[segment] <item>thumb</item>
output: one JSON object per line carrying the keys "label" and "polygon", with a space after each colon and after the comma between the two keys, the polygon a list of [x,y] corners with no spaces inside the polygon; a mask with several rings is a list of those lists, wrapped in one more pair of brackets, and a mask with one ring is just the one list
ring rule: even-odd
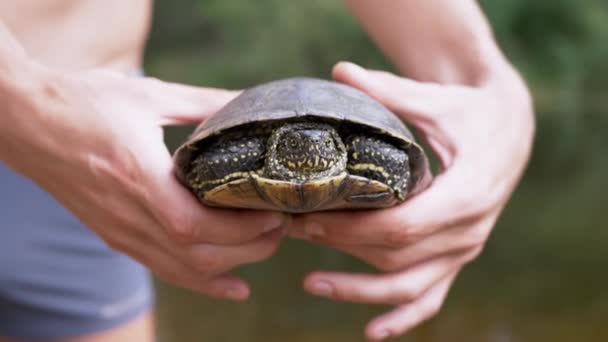
{"label": "thumb", "polygon": [[419,82],[398,76],[389,72],[365,69],[351,62],[339,62],[334,67],[332,71],[332,75],[335,80],[359,89],[374,98],[404,119],[417,125],[425,121],[430,117],[437,115],[438,101],[441,101],[439,89],[442,87],[437,84]]}
{"label": "thumb", "polygon": [[141,82],[158,115],[161,125],[172,125],[197,123],[204,120],[208,117],[216,112],[240,93],[240,91],[229,90],[217,88],[199,87],[167,82],[162,81],[154,78],[142,78],[137,81]]}
{"label": "thumb", "polygon": [[368,70],[349,62],[340,62],[334,66],[332,73],[334,79],[359,89],[374,98],[399,116],[405,121],[414,126],[422,133],[422,137],[437,154],[444,166],[449,165],[453,152],[453,147],[438,121],[445,108],[449,108],[452,95],[451,92],[447,92],[445,86],[432,83],[424,83],[401,77],[386,71]]}

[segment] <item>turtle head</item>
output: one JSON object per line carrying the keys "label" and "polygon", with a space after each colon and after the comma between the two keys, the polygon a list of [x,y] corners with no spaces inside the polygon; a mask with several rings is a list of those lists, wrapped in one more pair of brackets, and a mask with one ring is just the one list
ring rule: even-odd
{"label": "turtle head", "polygon": [[344,145],[336,130],[330,125],[318,123],[290,123],[276,129],[269,140],[268,153],[266,161],[266,173],[272,178],[284,180],[301,180],[315,179],[339,174],[345,170],[346,160],[346,153]]}

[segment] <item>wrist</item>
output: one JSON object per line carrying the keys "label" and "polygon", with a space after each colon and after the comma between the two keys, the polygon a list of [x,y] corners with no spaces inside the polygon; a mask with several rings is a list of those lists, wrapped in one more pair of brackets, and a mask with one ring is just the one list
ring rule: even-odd
{"label": "wrist", "polygon": [[502,65],[498,65],[487,74],[482,83],[477,87],[481,89],[489,92],[506,108],[510,108],[515,112],[520,112],[532,118],[533,114],[533,100],[529,89],[525,81],[516,69],[512,65],[505,61]]}
{"label": "wrist", "polygon": [[479,28],[463,27],[456,34],[452,32],[443,32],[433,39],[434,43],[429,43],[421,53],[413,54],[403,54],[403,58],[396,64],[403,73],[410,77],[420,81],[436,83],[479,87],[494,79],[495,75],[503,75],[512,72],[510,64],[499,48],[492,35],[491,31],[485,27]]}
{"label": "wrist", "polygon": [[514,173],[517,180],[521,177],[523,170],[527,164],[531,154],[535,131],[535,120],[532,96],[524,80],[512,65],[507,63],[503,69],[495,69],[477,89],[487,94],[492,105],[489,110],[495,110],[497,115],[500,117],[504,124],[502,128],[504,135],[513,138],[510,144],[512,156],[510,159],[512,165],[521,165],[521,169]]}
{"label": "wrist", "polygon": [[36,67],[36,63],[28,55],[22,46],[15,38],[7,27],[0,21],[0,95],[3,102],[6,101],[6,93],[11,93],[22,84],[27,82],[31,79],[30,75],[32,75]]}
{"label": "wrist", "polygon": [[0,59],[0,160],[14,167],[17,160],[25,147],[29,145],[34,145],[37,134],[32,133],[32,127],[40,127],[41,113],[38,109],[46,106],[40,102],[46,98],[43,93],[46,76],[48,72],[46,68],[23,55],[19,58],[8,59],[6,55]]}

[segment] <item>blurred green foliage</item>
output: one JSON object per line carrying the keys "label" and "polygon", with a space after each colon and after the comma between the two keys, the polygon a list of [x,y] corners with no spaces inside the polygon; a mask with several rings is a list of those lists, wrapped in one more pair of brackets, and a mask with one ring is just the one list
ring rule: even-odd
{"label": "blurred green foliage", "polygon": [[[326,77],[332,65],[340,59],[352,59],[365,65],[386,65],[383,58],[360,30],[355,22],[345,11],[340,1],[330,0],[312,0],[289,4],[279,0],[266,0],[247,3],[239,1],[206,1],[182,0],[183,7],[174,2],[158,2],[154,32],[149,48],[152,66],[160,60],[164,71],[194,81],[233,87],[240,87],[269,80],[296,75],[308,75]],[[155,51],[162,51],[164,58],[155,58]],[[193,64],[186,66],[181,63],[185,57]],[[177,60],[165,54],[178,55]],[[172,44],[181,40],[178,46]],[[184,37],[190,38],[185,43]]]}
{"label": "blurred green foliage", "polygon": [[[516,341],[606,341],[608,333],[600,321],[608,315],[608,276],[606,272],[608,229],[606,210],[608,184],[608,0],[501,1],[481,0],[482,5],[505,52],[528,81],[534,96],[538,121],[534,153],[527,173],[500,221],[482,257],[468,269],[457,283],[443,319],[436,325],[460,335],[467,326],[471,331],[469,341],[495,341],[477,334],[482,324],[513,332]],[[283,1],[277,0],[238,1],[234,0],[180,0],[176,1],[157,1],[153,29],[146,56],[146,72],[161,78],[194,84],[239,88],[274,79],[299,75],[329,78],[332,64],[340,60],[351,60],[368,67],[392,70],[391,66],[344,8],[340,0]],[[257,304],[232,309],[212,300],[196,299],[226,315],[223,320],[256,318],[256,330],[251,327],[234,334],[262,330],[277,322],[318,331],[325,337],[303,337],[294,341],[340,341],[340,331],[351,331],[352,336],[360,336],[362,325],[369,312],[311,299],[296,291],[302,274],[321,265],[338,269],[363,267],[350,259],[328,250],[293,243],[269,264],[254,268],[247,274],[260,286],[271,286]],[[185,294],[166,288],[161,294],[161,304],[169,308],[165,316],[168,321]],[[188,130],[171,129],[166,140],[172,148],[183,139]],[[343,323],[322,324],[316,321],[350,314],[357,316]],[[179,323],[167,324],[175,330],[197,331],[196,325],[186,327],[183,315]],[[204,309],[189,308],[186,315],[207,319]],[[309,321],[288,321],[299,317],[284,305],[293,306]],[[219,325],[205,325],[207,332],[221,329],[223,321],[216,317]],[[284,341],[283,334],[277,337],[259,341]],[[266,304],[270,297],[285,302]],[[166,302],[163,293],[177,300]],[[189,340],[184,333],[177,341]],[[218,338],[213,341],[244,339]],[[445,339],[421,339],[425,341],[441,341]],[[330,314],[318,314],[321,308]]]}
{"label": "blurred green foliage", "polygon": [[506,52],[524,74],[532,87],[537,105],[539,137],[537,147],[538,168],[533,170],[540,176],[550,174],[556,169],[580,168],[591,159],[600,158],[606,154],[599,146],[608,146],[608,139],[602,128],[608,127],[605,91],[608,77],[608,2],[600,0],[573,1],[569,0],[539,1],[532,2],[523,0],[497,1],[481,1],[496,31],[496,35]]}
{"label": "blurred green foliage", "polygon": [[[149,45],[147,62],[148,70],[163,77],[190,83],[239,88],[268,80],[297,75],[328,77],[332,64],[345,58],[369,67],[390,69],[390,65],[346,11],[340,0],[314,0],[292,3],[276,0],[249,2],[229,0],[181,0],[169,2],[157,2],[153,33]],[[489,16],[498,38],[506,53],[523,73],[534,91],[539,117],[539,148],[542,153],[538,174],[551,174],[555,168],[562,169],[578,165],[591,158],[598,158],[594,146],[607,144],[606,135],[601,130],[608,122],[603,94],[608,73],[608,3],[604,0],[560,0],[531,2],[523,0],[495,1],[487,0],[481,2]]]}

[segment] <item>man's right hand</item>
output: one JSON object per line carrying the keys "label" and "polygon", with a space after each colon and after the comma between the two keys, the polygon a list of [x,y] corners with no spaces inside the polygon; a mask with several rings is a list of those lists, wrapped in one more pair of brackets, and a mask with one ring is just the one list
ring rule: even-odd
{"label": "man's right hand", "polygon": [[0,158],[12,168],[30,178],[51,194],[112,247],[133,257],[169,282],[213,296],[239,300],[247,298],[250,290],[244,281],[227,273],[236,266],[265,259],[275,251],[281,237],[284,218],[280,213],[212,209],[202,206],[193,195],[178,183],[174,176],[172,159],[163,141],[162,125],[193,123],[203,120],[235,96],[236,92],[171,84],[154,79],[130,77],[104,70],[65,74],[31,63],[26,70],[18,71],[19,80],[9,84],[3,81],[0,93],[3,110],[0,120]]}

